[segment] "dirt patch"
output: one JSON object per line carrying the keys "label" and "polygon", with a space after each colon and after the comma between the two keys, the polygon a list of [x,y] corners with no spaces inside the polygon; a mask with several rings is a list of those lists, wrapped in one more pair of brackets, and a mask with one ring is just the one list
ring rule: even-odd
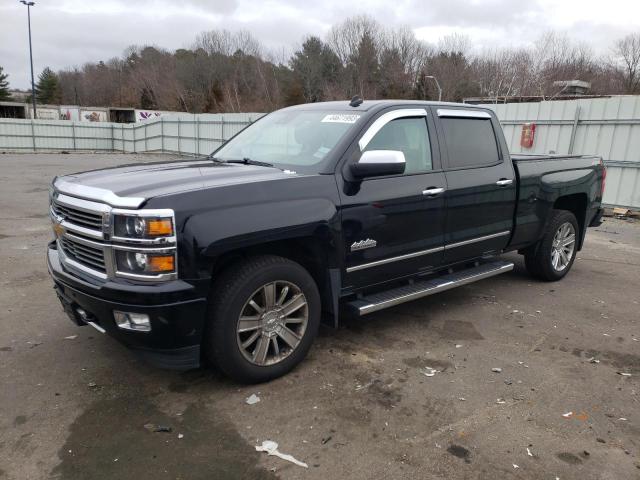
{"label": "dirt patch", "polygon": [[[170,417],[157,409],[155,405],[140,396],[99,400],[90,405],[71,426],[68,438],[58,453],[61,462],[50,474],[57,478],[87,478],[96,479],[134,478],[138,480],[163,478],[182,479],[238,478],[249,479],[276,479],[272,473],[258,466],[259,456],[252,445],[247,444],[229,422],[214,412],[204,416],[205,407],[192,405],[180,416]],[[171,432],[154,432],[143,426],[149,423],[171,427]]]}
{"label": "dirt patch", "polygon": [[456,457],[463,459],[467,463],[471,463],[471,452],[466,448],[459,445],[452,444],[448,447],[447,452]]}
{"label": "dirt patch", "polygon": [[28,275],[18,276],[13,280],[12,284],[31,284],[37,282],[41,282],[46,280],[49,281],[50,277],[47,271],[36,270],[29,273]]}
{"label": "dirt patch", "polygon": [[428,358],[418,356],[414,357],[406,358],[402,360],[404,364],[412,368],[424,368],[429,367],[438,371],[443,372],[452,367],[451,362]]}
{"label": "dirt patch", "polygon": [[593,349],[581,350],[583,349],[575,348],[572,352],[573,355],[581,358],[588,359],[592,358],[600,360],[601,363],[612,366],[617,369],[636,374],[640,373],[640,355],[611,351],[601,351]]}
{"label": "dirt patch", "polygon": [[420,414],[420,418],[428,428],[438,429],[444,427],[459,418],[456,406],[452,401],[433,397],[425,397],[422,406],[423,411]]}
{"label": "dirt patch", "polygon": [[386,348],[392,347],[400,343],[402,339],[397,338],[389,333],[393,328],[395,323],[386,314],[389,312],[381,312],[366,320],[359,318],[351,318],[346,315],[341,323],[341,328],[333,335],[336,340],[347,342],[359,348],[365,340],[367,346],[377,349],[381,347]]}
{"label": "dirt patch", "polygon": [[27,417],[23,415],[18,415],[14,420],[14,426],[17,426],[25,424],[27,421]]}
{"label": "dirt patch", "polygon": [[452,340],[484,340],[484,338],[477,330],[472,322],[452,320],[448,319],[441,327],[437,329],[438,332],[443,339]]}
{"label": "dirt patch", "polygon": [[205,369],[197,369],[179,373],[179,379],[171,383],[167,387],[169,391],[177,393],[188,393],[201,386],[211,385],[212,376],[212,372]]}
{"label": "dirt patch", "polygon": [[48,188],[41,187],[38,187],[27,190],[26,190],[23,192],[28,194],[32,193],[37,193],[44,192],[48,192]]}
{"label": "dirt patch", "polygon": [[561,452],[556,455],[558,459],[568,464],[575,465],[581,464],[583,460],[574,454],[567,452]]}
{"label": "dirt patch", "polygon": [[367,387],[367,397],[369,401],[376,403],[388,409],[395,407],[401,400],[402,396],[398,388],[392,387],[394,385],[386,384],[380,380],[375,380]]}
{"label": "dirt patch", "polygon": [[347,421],[354,424],[361,425],[370,425],[372,418],[371,413],[369,409],[352,405],[347,405],[349,406],[339,407],[334,410],[335,414],[339,419]]}

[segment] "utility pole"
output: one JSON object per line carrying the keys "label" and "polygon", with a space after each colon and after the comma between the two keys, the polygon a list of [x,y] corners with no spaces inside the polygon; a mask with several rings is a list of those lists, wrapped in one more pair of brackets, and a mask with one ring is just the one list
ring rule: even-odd
{"label": "utility pole", "polygon": [[30,7],[34,6],[35,2],[32,1],[20,0],[21,3],[27,6],[28,12],[28,22],[29,44],[30,61],[31,71],[31,88],[32,92],[33,114],[33,119],[36,119],[36,97],[35,93],[34,72],[33,66],[32,43],[31,35],[30,16]]}
{"label": "utility pole", "polygon": [[438,81],[436,77],[431,75],[427,76],[424,77],[426,78],[433,79],[437,87],[439,93],[438,100],[438,101],[442,101],[442,90]]}

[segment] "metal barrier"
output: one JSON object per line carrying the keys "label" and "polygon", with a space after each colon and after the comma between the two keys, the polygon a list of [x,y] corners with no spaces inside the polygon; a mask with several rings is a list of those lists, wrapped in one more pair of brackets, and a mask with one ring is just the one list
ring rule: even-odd
{"label": "metal barrier", "polygon": [[[608,168],[604,204],[640,209],[640,96],[622,96],[620,97],[511,104],[484,105],[495,110],[502,125],[511,152],[521,153],[596,154],[602,156]],[[0,151],[27,151],[44,152],[67,151],[93,151],[135,153],[152,152],[197,155],[210,153],[236,133],[263,115],[259,113],[237,113],[233,114],[194,114],[162,116],[137,124],[99,123],[59,121],[0,119]],[[520,145],[521,128],[524,123],[536,123],[534,148],[525,148]]]}
{"label": "metal barrier", "polygon": [[258,113],[244,113],[240,114],[206,114],[171,116],[162,116],[137,124],[99,123],[63,121],[0,119],[0,151],[19,152],[31,151],[36,152],[79,151],[137,153],[152,152],[198,155],[212,151],[238,132],[264,114]]}
{"label": "metal barrier", "polygon": [[[607,176],[604,203],[608,205],[640,209],[640,96],[613,96],[615,97],[538,102],[483,105],[495,111],[502,125],[510,151],[516,153],[596,154],[602,157],[607,167]],[[524,123],[536,123],[535,140],[531,148],[523,147],[520,143],[522,128]]]}

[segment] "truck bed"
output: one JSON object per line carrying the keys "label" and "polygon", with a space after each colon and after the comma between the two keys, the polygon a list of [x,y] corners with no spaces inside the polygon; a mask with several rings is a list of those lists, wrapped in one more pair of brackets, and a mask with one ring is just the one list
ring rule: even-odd
{"label": "truck bed", "polygon": [[594,203],[595,198],[601,195],[601,187],[604,177],[604,167],[600,157],[584,155],[566,155],[512,154],[512,158],[518,182],[517,200],[514,221],[514,232],[510,244],[510,250],[523,248],[536,242],[544,233],[545,222],[551,209],[558,207],[555,200],[564,196],[564,202],[569,201],[579,203],[583,203],[587,206],[584,218],[578,218],[582,231],[579,241],[579,249],[584,235],[584,230],[598,210],[599,203]]}

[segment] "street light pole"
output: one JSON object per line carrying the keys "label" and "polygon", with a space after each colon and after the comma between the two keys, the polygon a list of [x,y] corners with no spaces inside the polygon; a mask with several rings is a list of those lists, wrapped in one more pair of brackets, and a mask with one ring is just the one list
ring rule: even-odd
{"label": "street light pole", "polygon": [[36,98],[35,94],[34,71],[33,66],[32,43],[31,37],[30,14],[30,7],[35,5],[35,2],[32,1],[20,0],[22,4],[26,5],[28,10],[28,22],[29,44],[30,59],[31,73],[31,88],[32,92],[33,114],[33,119],[37,118],[36,111]]}
{"label": "street light pole", "polygon": [[439,93],[438,100],[439,101],[443,100],[442,99],[442,90],[438,81],[436,77],[431,75],[425,77],[428,78],[433,79],[437,87]]}

